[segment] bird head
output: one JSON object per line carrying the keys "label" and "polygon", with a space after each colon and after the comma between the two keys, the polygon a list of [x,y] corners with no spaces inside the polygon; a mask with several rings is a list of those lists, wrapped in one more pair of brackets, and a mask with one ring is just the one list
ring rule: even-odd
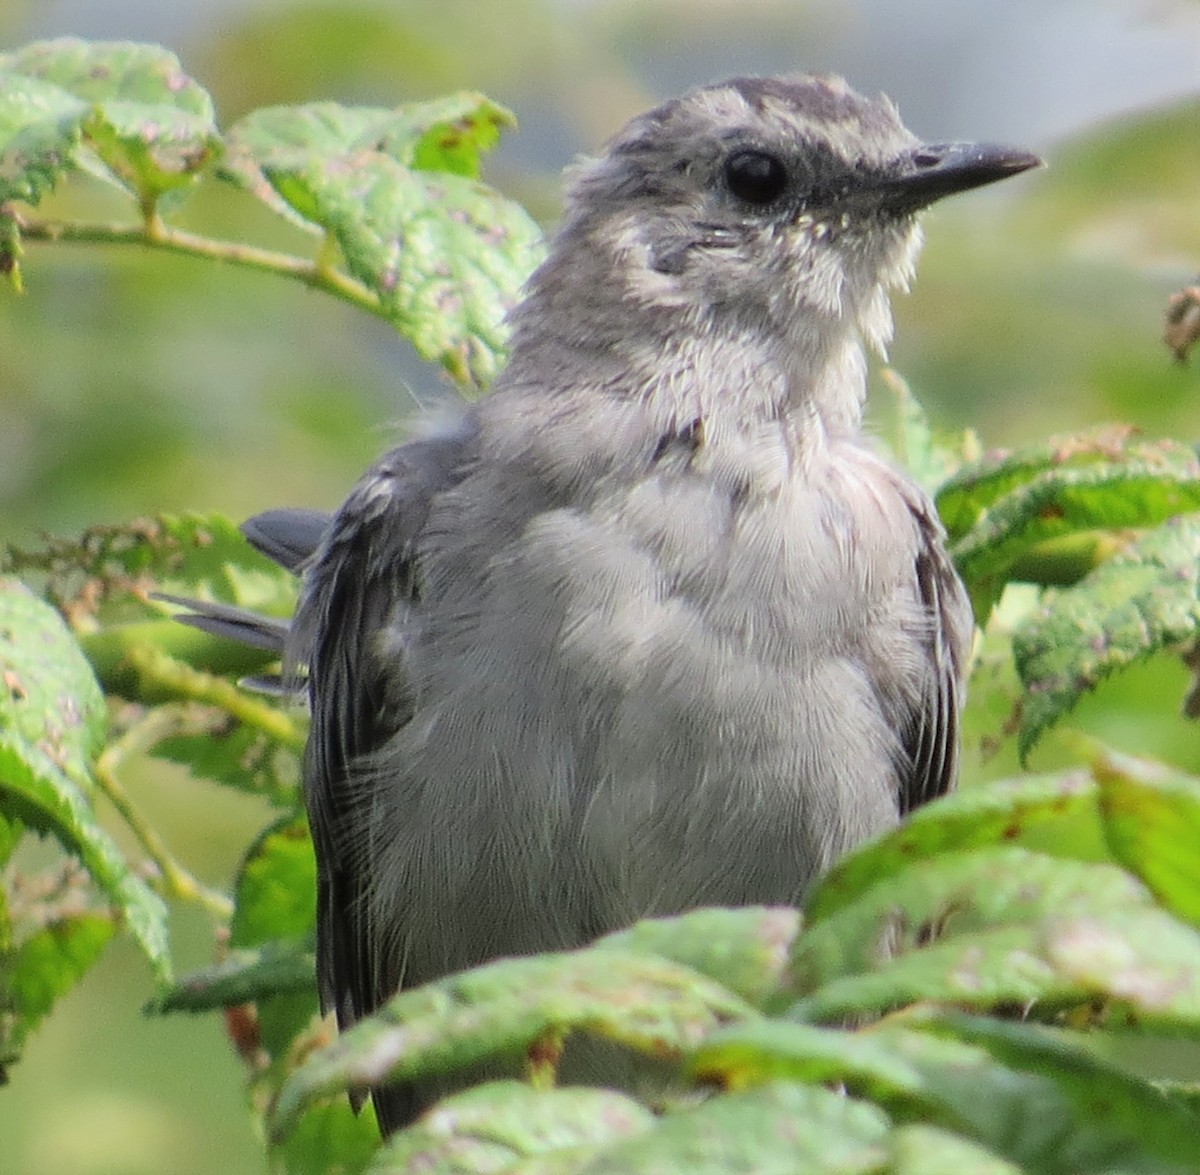
{"label": "bird head", "polygon": [[1041,162],[1029,152],[1003,147],[959,143],[928,145],[906,129],[888,98],[863,98],[837,77],[742,78],[692,91],[633,120],[610,141],[603,155],[577,165],[570,180],[560,246],[591,281],[619,280],[627,306],[692,316],[704,330],[723,318],[759,331],[828,330],[831,320],[853,326],[878,350],[886,344],[892,330],[887,291],[909,282],[920,241],[917,212],[942,197],[1016,174]]}

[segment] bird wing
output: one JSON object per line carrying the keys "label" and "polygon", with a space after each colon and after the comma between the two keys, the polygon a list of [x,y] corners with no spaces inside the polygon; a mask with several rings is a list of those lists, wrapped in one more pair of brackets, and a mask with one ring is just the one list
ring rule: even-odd
{"label": "bird wing", "polygon": [[913,567],[920,599],[932,621],[927,650],[929,665],[924,698],[901,736],[908,760],[900,782],[899,807],[902,814],[949,791],[954,785],[958,769],[960,711],[964,700],[966,670],[974,629],[972,609],[964,587],[945,549],[945,534],[931,501],[909,486],[906,495],[917,526],[919,541]]}
{"label": "bird wing", "polygon": [[469,436],[466,432],[411,442],[391,451],[362,478],[337,514],[307,569],[288,657],[307,669],[311,723],[304,767],[307,808],[318,861],[318,985],[323,1011],[333,1008],[343,1029],[374,1010],[395,991],[395,979],[383,973],[379,935],[372,932],[367,891],[370,879],[362,853],[370,804],[369,760],[411,716],[412,704],[396,649],[387,645],[388,630],[419,604],[420,576],[416,560],[417,546],[436,494],[458,481]]}

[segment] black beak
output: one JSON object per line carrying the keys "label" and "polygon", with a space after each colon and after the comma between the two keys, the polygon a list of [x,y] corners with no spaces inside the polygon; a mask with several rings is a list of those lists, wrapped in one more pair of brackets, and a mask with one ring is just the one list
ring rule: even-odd
{"label": "black beak", "polygon": [[898,168],[884,184],[886,202],[899,209],[915,211],[953,193],[965,191],[1001,180],[1041,165],[1043,161],[1037,155],[1021,149],[987,144],[952,143],[920,146],[900,161]]}

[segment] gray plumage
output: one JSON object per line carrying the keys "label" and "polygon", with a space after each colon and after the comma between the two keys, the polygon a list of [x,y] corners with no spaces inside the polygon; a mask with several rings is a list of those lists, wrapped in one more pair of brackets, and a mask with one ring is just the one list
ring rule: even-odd
{"label": "gray plumage", "polygon": [[[692,92],[631,122],[600,156],[573,169],[559,237],[513,317],[513,358],[494,388],[453,431],[397,447],[362,478],[309,559],[289,654],[308,668],[312,726],[305,767],[307,802],[320,865],[319,978],[322,1002],[347,1027],[401,989],[498,956],[576,945],[639,918],[709,904],[794,903],[839,855],[953,785],[971,613],[927,496],[861,437],[865,345],[882,350],[891,332],[888,290],[908,283],[919,241],[915,212],[936,198],[1032,167],[1034,156],[995,148],[920,145],[885,99],[863,99],[834,78],[744,79]],[[289,528],[280,515],[257,536],[295,562],[320,527]],[[385,1130],[402,1124],[418,1104],[408,1090],[376,1094]]]}

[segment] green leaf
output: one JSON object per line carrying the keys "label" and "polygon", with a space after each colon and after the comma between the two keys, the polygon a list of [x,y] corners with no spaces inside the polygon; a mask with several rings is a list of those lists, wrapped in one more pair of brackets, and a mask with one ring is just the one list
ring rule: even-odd
{"label": "green leaf", "polygon": [[1198,475],[1195,453],[1185,445],[1165,440],[1145,442],[1129,426],[1103,425],[1074,435],[1057,437],[1013,451],[1000,449],[991,450],[950,478],[940,489],[936,500],[951,540],[961,540],[981,524],[1003,503],[1020,501],[1012,496],[1045,475],[1059,471],[1087,471],[1118,476],[1127,461],[1152,473],[1156,470],[1167,478],[1190,482]]}
{"label": "green leaf", "polygon": [[805,924],[811,928],[857,901],[883,878],[900,877],[907,866],[938,860],[951,853],[998,844],[1028,846],[1056,856],[1095,861],[1106,856],[1098,809],[1096,781],[1083,769],[1049,775],[1021,777],[961,790],[914,810],[898,828],[846,856],[827,873],[805,903]]}
{"label": "green leaf", "polygon": [[15,200],[35,205],[54,188],[59,179],[74,167],[74,155],[81,141],[81,128],[88,111],[88,106],[58,86],[12,72],[0,66],[0,203]]}
{"label": "green leaf", "polygon": [[479,178],[482,157],[497,145],[503,129],[517,126],[515,117],[509,110],[478,93],[463,91],[424,102],[401,107],[394,111],[392,121],[378,128],[377,149],[409,167],[419,170],[448,172],[469,178]]}
{"label": "green leaf", "polygon": [[1170,769],[1162,765],[1108,751],[1095,766],[1106,836],[1114,858],[1140,878],[1168,911],[1200,927],[1200,791],[1200,779]]}
{"label": "green leaf", "polygon": [[497,144],[502,128],[516,125],[513,113],[475,92],[461,92],[430,101],[389,108],[349,106],[328,102],[262,108],[252,112],[229,129],[220,175],[286,213],[289,209],[274,192],[263,172],[263,166],[294,165],[308,158],[324,158],[368,150],[388,156],[404,166],[418,170],[449,172],[478,179],[482,157]]}
{"label": "green leaf", "polygon": [[1193,1033],[1200,1029],[1200,936],[1159,909],[1141,884],[1117,867],[1049,857],[1006,846],[952,854],[884,880],[852,904],[800,935],[793,958],[793,990],[802,997],[793,1014],[815,1022],[878,1013],[919,1001],[941,1001],[979,1009],[1023,1007],[1029,1015],[1044,1017],[1067,1007],[1109,1000],[1111,1015],[1126,1015]]}
{"label": "green leaf", "polygon": [[[1067,1103],[1067,1110],[1048,1139],[1044,1157],[1028,1155],[1023,1139],[1010,1140],[1004,1149],[1013,1157],[1040,1171],[1058,1155],[1072,1163],[1072,1170],[1127,1169],[1181,1173],[1195,1170],[1200,1117],[1178,1101],[1166,1097],[1151,1084],[1130,1075],[1038,1027],[951,1013],[930,1017],[926,1029],[983,1048],[999,1063],[1029,1079],[1052,1080],[1058,1100]],[[999,1148],[1000,1135],[1012,1133],[1011,1121],[986,1140]]]}
{"label": "green leaf", "polygon": [[11,951],[0,949],[0,1009],[7,1015],[0,1015],[0,1054],[18,1051],[24,1039],[49,1012],[56,1001],[71,990],[100,954],[113,935],[114,923],[111,917],[93,913],[82,913],[56,919],[30,935]]}
{"label": "green leaf", "polygon": [[292,814],[265,831],[249,849],[240,870],[235,891],[236,907],[230,930],[230,942],[234,948],[259,946],[279,939],[310,941],[315,932],[316,886],[316,862],[306,823]]}
{"label": "green leaf", "polygon": [[184,72],[176,55],[158,46],[128,42],[90,42],[71,37],[36,43],[0,58],[0,69],[53,84],[92,107],[82,127],[87,140],[113,177],[143,203],[151,203],[162,193],[191,183],[216,152],[220,141],[215,126],[213,105],[209,94]]}
{"label": "green leaf", "polygon": [[418,1171],[431,1175],[507,1171],[523,1160],[566,1150],[578,1166],[609,1144],[645,1133],[656,1122],[652,1115],[633,1100],[619,1093],[588,1088],[536,1089],[519,1082],[492,1082],[444,1099],[434,1111],[390,1139],[370,1169],[372,1175]]}
{"label": "green leaf", "polygon": [[277,996],[303,994],[310,998],[315,989],[315,958],[313,952],[293,944],[279,943],[268,945],[257,951],[236,950],[219,963],[184,976],[155,996],[143,1009],[149,1014],[190,1013],[213,1011],[248,1003],[257,1003]]}
{"label": "green leaf", "polygon": [[160,515],[120,525],[92,527],[73,539],[48,538],[40,549],[22,550],[10,547],[4,551],[4,567],[44,580],[44,593],[84,631],[81,641],[101,681],[109,691],[143,700],[141,676],[132,650],[147,648],[208,672],[242,675],[260,672],[277,660],[277,655],[230,640],[215,638],[168,618],[177,606],[146,599],[153,591],[222,602],[272,615],[289,616],[294,609],[298,583],[291,574],[251,547],[235,524],[220,514]]}
{"label": "green leaf", "polygon": [[356,1114],[347,1102],[340,1101],[311,1107],[304,1115],[291,1135],[272,1151],[272,1158],[279,1161],[271,1165],[270,1170],[284,1172],[288,1175],[356,1175],[365,1170],[379,1147],[379,1133],[373,1115],[368,1113]]}
{"label": "green leaf", "polygon": [[16,580],[0,576],[0,718],[0,740],[21,750],[43,774],[66,774],[85,779],[89,776],[92,762],[104,745],[107,725],[106,705],[85,658],[57,613]]}
{"label": "green leaf", "polygon": [[10,811],[13,804],[22,821],[56,836],[70,852],[76,853],[99,886],[122,913],[128,927],[161,980],[169,975],[165,906],[137,875],[98,822],[90,800],[92,762],[104,740],[106,721],[105,702],[85,657],[55,611],[14,580],[0,577],[0,794]]}
{"label": "green leaf", "polygon": [[370,149],[398,113],[389,109],[322,102],[291,106],[275,106],[254,110],[227,131],[225,152],[217,173],[219,177],[245,189],[281,215],[303,228],[313,230],[318,228],[313,219],[303,216],[278,194],[264,173],[264,166],[301,166],[307,161],[325,159],[356,150]]}
{"label": "green leaf", "polygon": [[720,1024],[756,1014],[745,1002],[693,971],[654,956],[607,947],[499,961],[397,995],[376,1014],[343,1033],[337,1042],[310,1058],[285,1084],[275,1108],[272,1129],[278,1135],[286,1134],[305,1105],[344,1089],[369,1087],[386,1079],[407,1080],[460,1071],[488,1058],[516,1054],[545,1037],[579,1030],[613,1040],[658,1059],[680,1056]]}
{"label": "green leaf", "polygon": [[[1157,526],[1176,515],[1200,509],[1200,464],[1190,447],[1166,440],[1152,443],[1122,444],[1120,448],[1073,447],[1067,442],[1061,455],[1041,469],[1030,469],[1025,459],[1017,460],[1017,470],[992,470],[992,477],[971,483],[969,474],[962,474],[938,497],[938,504],[954,519],[970,513],[969,529],[957,534],[950,551],[959,570],[971,588],[978,610],[995,599],[1017,560],[1039,545],[1094,531]],[[988,501],[989,492],[1001,485],[1011,486],[1004,495]]]}
{"label": "green leaf", "polygon": [[[251,847],[244,860],[235,886],[235,909],[230,930],[230,945],[235,948],[267,947],[264,966],[241,978],[264,984],[257,998],[262,1044],[271,1057],[286,1057],[294,1039],[306,1030],[317,1011],[315,972],[311,962],[317,900],[316,863],[306,823],[292,814],[266,830]],[[273,991],[270,986],[272,979],[279,984]]]}
{"label": "green leaf", "polygon": [[332,158],[266,164],[263,171],[278,194],[301,215],[324,228],[336,239],[350,273],[379,296],[385,316],[411,341],[423,358],[440,363],[457,381],[485,385],[499,372],[506,351],[507,335],[504,318],[543,251],[542,233],[523,209],[482,184],[459,175],[411,170],[378,151],[362,151]]}
{"label": "green leaf", "polygon": [[211,119],[166,106],[113,101],[106,103],[91,115],[84,128],[88,143],[115,177],[144,204],[152,203],[165,193],[182,189],[191,185],[220,150],[220,140]]}
{"label": "green leaf", "polygon": [[639,951],[665,958],[695,970],[758,1007],[776,991],[785,972],[799,925],[799,913],[793,908],[748,907],[736,909],[701,909],[677,917],[642,920],[629,929],[604,937],[595,944],[598,949],[613,947],[623,951]]}
{"label": "green leaf", "polygon": [[911,1124],[893,1131],[888,1140],[890,1161],[886,1168],[887,1175],[928,1175],[932,1172],[955,1172],[964,1175],[1024,1175],[1025,1169],[996,1155],[994,1151],[946,1130],[923,1124]]}
{"label": "green leaf", "polygon": [[1043,609],[1028,619],[1015,633],[1013,646],[1018,672],[1027,691],[1021,717],[1019,748],[1025,756],[1048,728],[1061,719],[1087,691],[1115,672],[1159,650],[1187,641],[1200,633],[1200,513],[1175,518],[1138,540],[1071,588],[1050,595]]}
{"label": "green leaf", "polygon": [[66,37],[33,43],[11,53],[0,55],[0,68],[29,77],[42,79],[61,87],[86,102],[101,103],[114,100],[167,105],[199,116],[212,118],[212,101],[205,90],[184,72],[177,56],[162,47],[146,43],[90,41]]}
{"label": "green leaf", "polygon": [[247,189],[285,215],[322,228],[337,242],[350,273],[379,296],[383,313],[426,359],[442,364],[460,382],[488,383],[502,366],[507,339],[503,318],[544,250],[541,231],[521,208],[477,181],[481,158],[497,141],[502,127],[514,121],[510,112],[478,94],[463,92],[430,102],[385,109],[322,103],[257,110],[230,129],[222,176]]}
{"label": "green leaf", "polygon": [[589,1175],[655,1175],[667,1172],[694,1175],[726,1175],[750,1171],[764,1175],[873,1175],[883,1169],[889,1121],[885,1112],[826,1089],[789,1082],[778,1082],[715,1098],[694,1109],[668,1114],[640,1136],[607,1149],[582,1168]]}
{"label": "green leaf", "polygon": [[850,1096],[870,1099],[900,1123],[951,1131],[1026,1170],[1061,1174],[1098,1171],[1181,1172],[1180,1157],[1195,1154],[1196,1119],[1146,1084],[1050,1037],[1044,1030],[957,1015],[937,1016],[925,1014],[878,1025],[856,1033],[774,1021],[736,1025],[713,1035],[698,1051],[695,1062],[699,1074],[745,1086],[764,1082],[767,1088],[779,1088],[781,1080],[843,1084]]}
{"label": "green leaf", "polygon": [[212,780],[235,790],[266,796],[274,803],[292,810],[298,803],[299,763],[297,755],[289,749],[282,748],[275,739],[247,725],[230,726],[227,715],[216,712],[214,721],[203,731],[175,736],[159,741],[153,749],[154,756],[182,764],[195,776]]}

